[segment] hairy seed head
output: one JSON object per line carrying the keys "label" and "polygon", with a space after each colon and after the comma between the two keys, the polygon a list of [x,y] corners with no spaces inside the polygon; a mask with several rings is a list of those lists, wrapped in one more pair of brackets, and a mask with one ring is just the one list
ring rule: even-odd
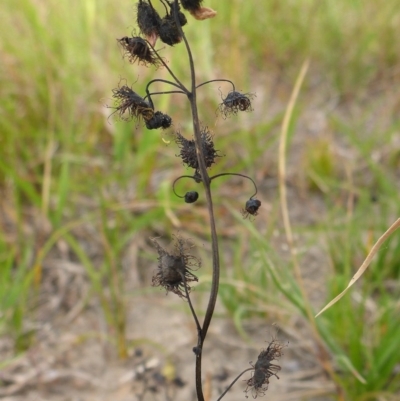
{"label": "hairy seed head", "polygon": [[182,298],[186,298],[185,283],[188,293],[190,292],[191,288],[188,283],[198,281],[198,279],[192,272],[201,266],[201,262],[195,257],[189,254],[189,250],[194,247],[190,240],[185,240],[179,236],[175,236],[174,252],[170,253],[160,246],[155,239],[151,239],[158,252],[158,268],[152,280],[153,286],[159,286],[164,288],[167,292],[173,292]]}
{"label": "hairy seed head", "polygon": [[271,361],[277,359],[283,355],[282,348],[283,350],[283,345],[278,342],[274,339],[265,350],[262,350],[258,357],[257,362],[253,365],[254,370],[251,378],[246,381],[247,386],[245,391],[246,395],[250,390],[253,398],[257,398],[259,396],[263,396],[268,389],[269,379],[272,375],[279,379],[277,374],[282,368],[278,365],[272,364]]}
{"label": "hairy seed head", "polygon": [[124,37],[117,40],[121,46],[124,51],[124,56],[128,58],[129,62],[133,64],[133,63],[137,62],[146,66],[150,64],[159,67],[161,63],[160,59],[156,56],[155,51],[151,48],[146,40],[140,37]]}
{"label": "hairy seed head", "polygon": [[[176,155],[182,158],[183,163],[190,167],[194,169],[198,172],[199,170],[199,165],[197,156],[196,147],[194,139],[190,140],[187,139],[180,134],[180,132],[176,132],[176,142],[180,148],[180,154]],[[220,157],[219,152],[215,149],[212,135],[211,134],[207,127],[201,127],[201,144],[205,160],[205,164],[207,168],[214,164],[216,157]]]}
{"label": "hairy seed head", "polygon": [[116,104],[114,113],[118,113],[121,119],[129,121],[133,118],[139,119],[142,118],[145,120],[151,119],[154,115],[154,111],[147,102],[127,85],[124,85],[112,90],[113,94]]}
{"label": "hairy seed head", "polygon": [[149,42],[154,46],[157,38],[159,34],[159,30],[161,23],[161,18],[155,9],[145,0],[139,0],[137,7],[137,23],[140,30]]}
{"label": "hairy seed head", "polygon": [[239,92],[235,91],[231,91],[223,100],[218,109],[225,119],[226,118],[231,115],[236,115],[240,111],[252,111],[251,100],[255,95],[253,94],[243,94]]}
{"label": "hairy seed head", "polygon": [[182,38],[181,34],[177,26],[173,15],[166,15],[162,20],[160,25],[159,34],[161,40],[168,45],[172,46],[181,42]]}

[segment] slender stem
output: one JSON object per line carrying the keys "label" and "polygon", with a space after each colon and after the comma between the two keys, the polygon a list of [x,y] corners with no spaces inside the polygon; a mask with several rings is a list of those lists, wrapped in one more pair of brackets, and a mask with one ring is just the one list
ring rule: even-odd
{"label": "slender stem", "polygon": [[[186,88],[182,87],[181,85],[167,80],[161,79],[153,79],[146,85],[146,89],[145,89],[147,94],[144,99],[148,98],[151,106],[154,110],[154,105],[152,99],[151,100],[151,95],[156,94],[177,93],[182,93],[186,94],[187,93]],[[172,86],[174,86],[180,89],[182,91],[174,91],[160,92],[156,92],[150,93],[149,89],[150,85],[154,83],[155,82],[160,82],[168,84]]]}
{"label": "slender stem", "polygon": [[158,51],[153,47],[151,43],[147,41],[148,44],[154,52],[162,64],[167,70],[172,77],[181,89],[186,93],[188,93],[188,91],[186,87],[183,84],[176,76],[165,61],[164,60],[158,53]]}
{"label": "slender stem", "polygon": [[164,5],[166,13],[168,14],[168,10],[164,2],[164,1],[161,0],[161,3]]}
{"label": "slender stem", "polygon": [[250,368],[249,368],[240,373],[234,380],[226,389],[216,401],[220,401],[230,389],[242,375],[248,371],[255,369],[252,367]]}
{"label": "slender stem", "polygon": [[165,91],[161,92],[149,92],[144,98],[145,101],[147,97],[151,98],[149,97],[153,95],[172,94],[185,94],[185,92],[181,91]]}
{"label": "slender stem", "polygon": [[210,179],[207,172],[203,148],[201,145],[201,137],[196,98],[196,81],[194,63],[189,44],[180,24],[178,16],[178,0],[175,0],[175,7],[173,8],[175,21],[184,41],[189,60],[191,76],[191,92],[187,94],[191,106],[194,136],[198,162],[201,176],[206,195],[207,208],[209,214],[212,242],[213,269],[210,295],[201,333],[201,341],[199,345],[200,351],[196,356],[196,366],[195,370],[196,380],[196,389],[198,401],[204,401],[204,397],[202,387],[202,373],[201,369],[202,359],[202,351],[203,345],[213,314],[215,307],[218,292],[220,268],[219,263],[219,257],[218,240],[216,230],[211,191],[210,184]]}
{"label": "slender stem", "polygon": [[181,275],[184,285],[186,296],[191,312],[196,324],[198,335],[198,346],[200,342],[201,344],[201,334],[202,330],[198,319],[193,307],[190,297],[189,292],[187,287],[187,283],[186,279],[185,274],[181,273]]}
{"label": "slender stem", "polygon": [[[157,82],[162,82],[168,84],[172,86],[174,86],[182,90],[183,92],[183,90],[182,86],[178,84],[167,80],[161,79],[154,79],[149,82],[148,83],[146,87],[146,92],[148,92],[148,89],[152,83]],[[186,93],[185,91],[184,93]]]}
{"label": "slender stem", "polygon": [[190,178],[194,180],[195,178],[192,176],[187,175],[183,175],[174,180],[173,185],[172,183],[172,188],[175,195],[180,198],[184,198],[184,196],[181,196],[176,193],[175,189],[175,185],[180,179],[185,178]]}
{"label": "slender stem", "polygon": [[229,80],[225,79],[214,79],[202,83],[196,86],[196,89],[200,87],[209,83],[216,82],[227,82],[231,84],[234,92],[235,90],[235,86],[233,82]]}
{"label": "slender stem", "polygon": [[192,90],[188,95],[191,107],[194,133],[195,144],[200,172],[206,195],[207,208],[209,214],[211,230],[213,265],[212,283],[211,287],[210,296],[202,328],[202,339],[205,339],[212,317],[215,307],[218,292],[219,282],[219,273],[220,268],[219,263],[219,256],[218,241],[216,229],[210,185],[211,181],[207,171],[203,149],[201,145],[201,137],[200,124],[198,115],[196,93],[196,83],[195,70],[193,58],[187,39],[182,30],[179,23],[178,17],[175,12],[175,19],[179,27],[187,50],[191,74]]}
{"label": "slender stem", "polygon": [[221,173],[210,177],[210,181],[214,180],[216,178],[223,176],[233,175],[234,176],[239,176],[248,179],[253,183],[255,189],[255,193],[249,198],[251,199],[257,195],[257,187],[253,179],[248,176],[238,173]]}

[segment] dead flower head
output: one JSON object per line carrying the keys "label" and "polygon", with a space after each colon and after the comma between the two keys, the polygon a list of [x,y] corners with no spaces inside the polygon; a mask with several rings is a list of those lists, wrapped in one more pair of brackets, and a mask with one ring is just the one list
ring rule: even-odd
{"label": "dead flower head", "polygon": [[263,396],[268,389],[269,379],[272,375],[279,379],[277,374],[281,369],[280,365],[272,364],[271,361],[276,360],[282,356],[283,354],[282,350],[284,346],[274,339],[270,343],[267,349],[261,351],[255,364],[250,363],[254,370],[251,378],[247,380],[247,386],[245,391],[246,395],[250,390],[253,398],[257,398],[259,396]]}
{"label": "dead flower head", "polygon": [[166,16],[162,18],[161,23],[159,29],[159,36],[162,41],[167,44],[171,46],[178,43],[182,40],[181,32],[176,23],[174,14],[177,7],[178,20],[181,27],[187,24],[187,20],[184,14],[180,10],[179,4],[173,3],[169,3],[171,10]]}
{"label": "dead flower head", "polygon": [[204,20],[206,19],[215,17],[217,13],[216,11],[210,8],[206,7],[202,7],[201,4],[203,0],[181,0],[181,4],[183,8],[189,11],[193,17],[199,20]]}
{"label": "dead flower head", "polygon": [[124,37],[117,40],[121,46],[124,51],[124,55],[128,58],[129,62],[133,64],[133,63],[137,62],[146,66],[150,64],[156,67],[160,67],[161,63],[154,50],[151,48],[146,40],[140,37]]}
{"label": "dead flower head", "polygon": [[121,119],[130,121],[133,118],[139,119],[142,118],[147,121],[153,117],[154,111],[147,102],[127,85],[124,85],[112,90],[113,94],[113,98],[115,99],[117,104],[114,108],[115,109],[114,113],[118,113]]}
{"label": "dead flower head", "polygon": [[154,48],[157,39],[159,35],[159,30],[161,23],[161,18],[156,10],[145,0],[139,0],[137,7],[137,23],[141,31],[145,37]]}
{"label": "dead flower head", "polygon": [[173,15],[166,15],[162,20],[159,31],[159,34],[161,41],[171,46],[181,42],[182,38],[181,34],[176,23]]}
{"label": "dead flower head", "polygon": [[[198,172],[199,168],[195,143],[194,139],[190,140],[187,139],[178,132],[176,134],[176,142],[180,148],[180,154],[176,156],[181,158],[184,164],[194,169]],[[205,164],[207,168],[211,166],[215,162],[215,158],[220,156],[217,150],[215,150],[213,139],[212,135],[208,129],[208,127],[201,127],[201,145],[203,149],[203,153],[205,158]]]}
{"label": "dead flower head", "polygon": [[253,94],[243,94],[239,92],[235,91],[231,91],[223,100],[218,109],[222,115],[226,118],[231,115],[236,115],[240,111],[252,111],[251,100],[255,95]]}
{"label": "dead flower head", "polygon": [[201,266],[201,262],[195,257],[189,254],[190,249],[194,246],[190,240],[186,240],[179,236],[175,236],[174,252],[170,253],[160,246],[155,239],[151,239],[158,252],[158,267],[157,271],[153,277],[152,282],[153,286],[162,286],[167,292],[173,292],[182,298],[186,298],[185,283],[188,293],[190,292],[191,288],[188,283],[193,282],[197,282],[198,278],[192,273],[192,270],[196,270]]}

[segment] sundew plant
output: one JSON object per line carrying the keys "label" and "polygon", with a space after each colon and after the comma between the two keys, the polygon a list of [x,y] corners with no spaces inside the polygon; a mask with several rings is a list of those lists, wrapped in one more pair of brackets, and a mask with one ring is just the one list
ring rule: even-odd
{"label": "sundew plant", "polygon": [[[199,197],[199,191],[190,191],[183,195],[176,192],[175,185],[181,179],[191,180],[196,184],[200,184],[206,200],[212,245],[212,280],[208,303],[203,322],[198,317],[190,297],[191,287],[198,279],[195,273],[202,262],[190,253],[194,245],[192,241],[177,234],[174,238],[175,249],[170,252],[163,248],[156,239],[151,239],[158,254],[158,266],[152,281],[153,285],[163,287],[167,292],[176,295],[188,304],[197,328],[197,342],[193,347],[195,362],[195,384],[198,401],[204,401],[202,385],[202,355],[208,330],[213,316],[219,289],[220,265],[219,248],[211,187],[212,182],[223,176],[237,176],[251,181],[255,189],[243,207],[242,214],[244,218],[255,218],[262,203],[257,198],[257,185],[250,177],[240,173],[227,172],[210,176],[208,169],[224,154],[215,147],[213,134],[201,121],[197,105],[197,91],[206,85],[224,82],[232,86],[228,93],[222,94],[222,101],[217,111],[223,118],[233,117],[239,113],[252,111],[253,94],[241,93],[229,79],[221,78],[199,83],[196,80],[196,72],[191,50],[183,28],[190,23],[201,24],[202,20],[217,17],[217,11],[202,5],[202,0],[139,0],[136,14],[138,30],[138,36],[125,36],[117,40],[128,61],[134,65],[140,64],[154,69],[163,68],[169,73],[170,79],[152,79],[146,86],[145,93],[138,94],[133,87],[123,80],[113,91],[114,104],[112,113],[127,121],[145,125],[150,130],[172,130],[177,147],[177,155],[186,167],[192,170],[192,174],[179,176],[171,185],[173,193],[187,203],[195,204]],[[264,395],[272,376],[276,377],[281,367],[271,362],[281,357],[283,346],[274,338],[265,350],[261,351],[255,364],[239,374],[217,400],[222,398],[238,379],[246,372],[252,372],[246,382],[246,398],[248,393],[254,398]],[[170,116],[157,108],[157,97],[172,94],[179,94],[186,97],[190,105],[193,132],[183,132],[173,129],[176,125]],[[159,41],[168,46],[180,45],[186,48],[190,74],[189,85],[184,84],[185,79],[177,76],[156,48]],[[155,84],[163,86],[163,90],[153,90]],[[162,9],[163,13],[159,14],[158,9]],[[157,1],[159,8],[154,8]]]}

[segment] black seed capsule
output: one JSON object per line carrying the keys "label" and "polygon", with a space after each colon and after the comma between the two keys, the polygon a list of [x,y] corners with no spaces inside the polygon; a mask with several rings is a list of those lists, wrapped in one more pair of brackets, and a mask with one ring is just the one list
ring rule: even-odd
{"label": "black seed capsule", "polygon": [[242,210],[242,214],[244,218],[246,218],[250,215],[255,216],[258,214],[258,210],[261,205],[261,201],[260,201],[256,199],[250,199],[246,202],[245,209]]}
{"label": "black seed capsule", "polygon": [[159,111],[158,111],[154,113],[154,115],[148,120],[146,120],[146,127],[149,129],[156,129],[160,128],[165,129],[170,127],[172,123],[172,121],[171,117]]}
{"label": "black seed capsule", "polygon": [[259,200],[255,199],[251,199],[246,202],[246,206],[245,208],[248,213],[252,215],[255,215],[261,205],[261,203]]}
{"label": "black seed capsule", "polygon": [[188,203],[192,203],[196,202],[199,196],[198,192],[194,191],[190,191],[185,194],[185,202]]}

